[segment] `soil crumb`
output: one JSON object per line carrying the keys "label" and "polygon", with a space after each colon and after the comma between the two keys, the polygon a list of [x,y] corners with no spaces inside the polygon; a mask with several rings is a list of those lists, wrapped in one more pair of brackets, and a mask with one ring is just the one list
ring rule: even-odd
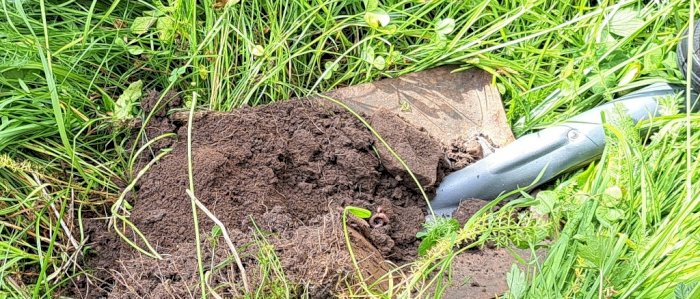
{"label": "soil crumb", "polygon": [[[369,227],[359,219],[350,230],[353,249],[366,277],[379,277],[390,268],[385,260],[400,264],[415,258],[418,241],[415,237],[424,219],[425,201],[380,151],[381,160],[374,149],[384,147],[377,144],[372,134],[353,116],[340,108],[319,105],[313,101],[295,100],[254,108],[245,108],[228,113],[198,113],[193,123],[191,158],[196,198],[224,224],[241,257],[251,284],[261,281],[261,252],[271,248],[289,281],[306,287],[311,298],[328,298],[346,286],[346,279],[354,272],[342,232],[341,217],[344,206],[354,206],[385,214],[389,222],[379,227]],[[94,269],[94,280],[89,284],[84,281],[77,297],[139,298],[196,297],[199,292],[191,201],[186,192],[189,182],[188,173],[187,123],[181,120],[171,120],[156,112],[156,127],[148,129],[154,133],[176,132],[175,141],[158,143],[156,147],[171,146],[172,152],[153,165],[138,183],[130,219],[163,257],[161,261],[146,257],[127,245],[113,231],[107,232],[105,221],[86,221],[93,249],[87,259],[88,267]],[[240,274],[222,237],[214,231],[214,223],[199,209],[198,214],[207,283],[223,297],[241,296]],[[443,152],[433,144],[425,142],[427,134],[385,115],[372,122],[380,125],[384,119],[391,121],[391,131],[410,136],[397,143],[401,155],[413,150],[408,162],[428,186],[436,183],[437,164]],[[127,230],[127,235],[135,240],[134,233]]]}

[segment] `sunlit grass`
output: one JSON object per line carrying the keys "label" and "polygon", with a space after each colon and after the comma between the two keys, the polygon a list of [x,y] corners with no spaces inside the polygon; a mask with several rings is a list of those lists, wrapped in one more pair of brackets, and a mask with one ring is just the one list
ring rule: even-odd
{"label": "sunlit grass", "polygon": [[[517,135],[564,119],[638,87],[658,81],[681,82],[681,70],[676,68],[674,49],[688,23],[691,9],[688,0],[650,1],[492,1],[427,1],[405,0],[375,1],[271,1],[18,1],[0,0],[0,279],[0,295],[51,297],[66,278],[80,271],[74,264],[87,243],[80,220],[85,211],[128,223],[120,194],[138,176],[133,167],[134,155],[156,137],[129,130],[130,121],[115,119],[118,98],[131,83],[141,80],[145,89],[176,90],[185,97],[185,107],[225,111],[400,75],[446,64],[480,68],[492,73]],[[596,297],[600,296],[647,297],[667,296],[675,292],[698,292],[697,196],[697,183],[698,118],[693,115],[687,117],[667,116],[646,124],[659,130],[648,143],[634,138],[629,127],[617,135],[611,126],[611,143],[602,161],[589,171],[565,179],[555,190],[556,209],[549,211],[549,218],[565,223],[564,227],[525,214],[515,221],[507,215],[539,204],[543,199],[524,198],[507,204],[500,212],[492,213],[486,208],[456,234],[457,240],[477,240],[466,248],[494,241],[503,246],[512,243],[535,249],[546,235],[552,239],[548,257],[528,280],[525,294],[535,299],[543,296]],[[454,240],[444,240],[412,266],[384,297],[428,295],[455,254]],[[622,190],[621,221],[604,224],[596,214],[614,186]],[[367,21],[367,11],[389,20],[383,27]],[[137,105],[125,113],[131,118],[149,120]],[[586,247],[607,249],[606,256],[587,256]],[[635,18],[620,20],[620,11],[632,11]],[[269,271],[278,272],[273,256],[263,256],[273,262]],[[192,107],[192,94],[198,94],[197,107]],[[114,203],[114,215],[104,215]]]}

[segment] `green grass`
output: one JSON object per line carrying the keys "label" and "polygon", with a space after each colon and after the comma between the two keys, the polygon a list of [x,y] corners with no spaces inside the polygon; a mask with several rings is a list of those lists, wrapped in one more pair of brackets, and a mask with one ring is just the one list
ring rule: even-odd
{"label": "green grass", "polygon": [[[0,1],[0,284],[0,297],[52,297],[68,277],[81,272],[75,258],[87,248],[81,220],[84,214],[112,217],[116,228],[128,225],[128,211],[122,189],[138,179],[133,169],[134,154],[149,149],[136,147],[159,138],[126,129],[138,119],[149,120],[136,104],[119,98],[131,83],[142,80],[142,89],[177,90],[186,101],[185,107],[225,111],[405,74],[445,64],[488,70],[501,93],[514,131],[520,135],[561,120],[641,86],[658,81],[682,82],[673,51],[692,14],[697,20],[698,10],[689,0],[647,1],[561,1],[557,0],[457,1],[390,0],[386,1],[317,0],[201,1]],[[609,126],[609,145],[602,160],[584,172],[565,177],[545,195],[513,201],[496,214],[484,210],[453,236],[461,240],[479,238],[469,248],[493,241],[503,246],[546,247],[552,253],[540,264],[533,265],[525,280],[512,279],[513,297],[671,297],[700,292],[698,269],[698,146],[697,115],[662,117],[641,125],[657,129],[648,143],[624,122]],[[410,273],[385,296],[425,292],[442,278],[428,273],[446,273],[454,252],[451,240],[444,239],[412,266]],[[385,27],[371,26],[364,17],[368,10],[391,19]],[[534,206],[548,215],[549,221],[521,211]],[[620,10],[640,14],[626,20]],[[520,211],[519,219],[507,217],[511,211]],[[542,244],[544,237],[552,238],[551,244]],[[270,265],[269,274],[279,270]],[[217,9],[215,3],[229,3]],[[142,143],[128,143],[135,137]]]}

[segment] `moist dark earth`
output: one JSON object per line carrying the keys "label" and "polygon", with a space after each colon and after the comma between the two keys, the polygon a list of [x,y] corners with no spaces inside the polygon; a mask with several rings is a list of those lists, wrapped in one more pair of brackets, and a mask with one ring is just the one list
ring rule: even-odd
{"label": "moist dark earth", "polygon": [[[196,113],[193,123],[191,154],[195,195],[225,226],[240,255],[251,285],[258,285],[262,279],[259,253],[272,247],[288,280],[297,285],[306,286],[306,290],[299,289],[293,296],[300,296],[302,291],[314,298],[324,298],[340,294],[352,282],[353,268],[344,239],[341,217],[344,207],[353,206],[384,213],[389,221],[384,226],[372,227],[364,220],[350,216],[349,233],[355,254],[365,277],[377,279],[390,268],[389,263],[402,264],[415,259],[419,240],[415,237],[425,217],[426,204],[412,179],[367,128],[354,116],[338,107],[309,100],[294,100],[253,108],[244,108],[228,113]],[[140,180],[128,199],[133,208],[129,219],[136,225],[163,258],[158,260],[145,256],[124,243],[103,219],[87,219],[85,223],[90,249],[84,261],[91,274],[73,281],[72,296],[92,298],[171,298],[196,297],[200,292],[198,276],[191,201],[186,193],[189,183],[188,174],[187,115],[166,115],[167,106],[179,106],[179,100],[170,94],[164,98],[171,103],[158,110],[154,103],[159,94],[152,93],[142,104],[143,109],[156,111],[146,131],[149,139],[168,132],[176,133],[177,137],[158,142],[140,158],[142,167],[161,149],[172,148],[172,152],[154,164]],[[400,118],[380,111],[368,119],[414,171],[417,178],[430,192],[452,165],[475,159],[464,152],[455,161],[455,147],[445,148],[419,128],[411,127]],[[242,296],[241,275],[222,236],[212,233],[214,224],[202,211],[198,210],[204,268],[208,285],[224,298]],[[126,229],[126,235],[137,241],[134,232]],[[271,247],[267,247],[259,240],[265,240]]]}

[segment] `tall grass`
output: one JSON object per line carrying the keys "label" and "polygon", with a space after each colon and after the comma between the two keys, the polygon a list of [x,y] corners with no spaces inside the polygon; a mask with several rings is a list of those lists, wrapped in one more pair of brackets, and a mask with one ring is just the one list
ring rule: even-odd
{"label": "tall grass", "polygon": [[[411,0],[365,1],[348,0],[172,1],[0,1],[0,261],[0,295],[49,297],[66,278],[80,271],[75,262],[88,243],[81,222],[84,213],[109,217],[106,207],[118,201],[121,189],[134,181],[138,174],[130,167],[139,145],[158,137],[130,133],[131,118],[149,119],[138,107],[126,109],[117,100],[131,83],[141,80],[147,89],[180,91],[190,109],[192,93],[200,95],[198,107],[224,111],[409,73],[445,64],[482,68],[494,75],[494,82],[503,95],[509,118],[518,134],[567,118],[629,89],[660,80],[680,81],[672,51],[688,21],[690,3],[685,0],[651,1],[570,1],[548,0],[469,1]],[[624,243],[605,241],[618,255],[607,257],[593,267],[580,267],[581,259],[559,264],[557,260],[546,260],[527,290],[531,295],[555,291],[572,295],[577,287],[602,286],[625,296],[666,294],[689,275],[692,240],[671,239],[675,234],[692,232],[695,209],[692,202],[673,200],[682,197],[680,173],[686,172],[694,179],[696,165],[677,162],[693,155],[698,135],[675,136],[677,119],[669,117],[654,123],[666,133],[648,146],[619,139],[618,149],[609,149],[603,162],[575,190],[591,197],[584,206],[599,206],[595,199],[611,186],[603,183],[617,173],[631,177],[623,194],[628,201],[624,222],[612,228],[593,225],[596,235],[614,238],[629,231]],[[501,217],[484,212],[459,233],[460,238],[475,237],[476,231],[502,239],[513,239],[515,227],[529,228],[532,232],[552,225],[527,221],[515,226]],[[414,267],[415,274],[402,285],[407,294],[423,287],[436,263],[447,264],[444,254],[455,255],[447,240]],[[591,222],[589,213],[553,215],[568,220],[551,249],[563,256],[575,256],[579,246],[571,242],[580,228],[575,223]],[[627,10],[637,13],[633,29],[610,30],[617,12]],[[635,153],[637,161],[648,161],[644,172],[619,170],[630,167],[618,151]],[[637,267],[622,281],[605,281],[624,262]],[[389,16],[387,26],[377,26],[366,21],[366,12]],[[510,204],[511,209],[536,203],[532,199]],[[687,140],[689,152],[683,153],[682,140]],[[662,163],[662,157],[673,157],[673,163]],[[657,260],[659,252],[668,252],[664,260]],[[667,247],[667,240],[684,246]],[[139,143],[127,143],[137,135]],[[651,279],[639,275],[652,273]]]}

